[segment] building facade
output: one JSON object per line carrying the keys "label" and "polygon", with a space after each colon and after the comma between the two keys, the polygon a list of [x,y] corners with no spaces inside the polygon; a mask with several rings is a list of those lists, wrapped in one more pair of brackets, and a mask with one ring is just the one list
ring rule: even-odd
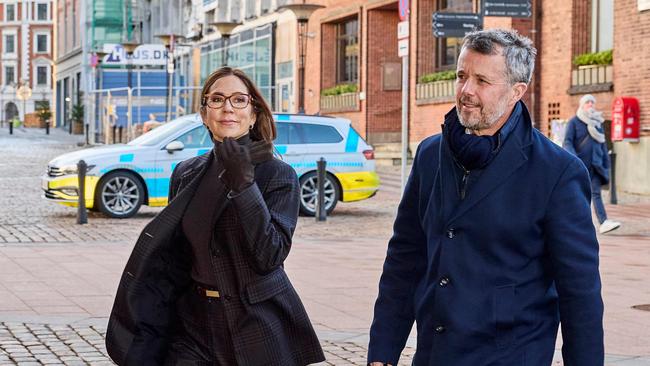
{"label": "building facade", "polygon": [[[36,115],[36,110],[43,108],[52,108],[52,85],[54,41],[53,36],[53,22],[54,2],[50,0],[2,0],[0,4],[0,101],[1,111],[0,120],[7,121],[17,118],[27,125],[39,125]],[[19,87],[25,87],[31,90],[27,99],[19,99],[16,92]]]}

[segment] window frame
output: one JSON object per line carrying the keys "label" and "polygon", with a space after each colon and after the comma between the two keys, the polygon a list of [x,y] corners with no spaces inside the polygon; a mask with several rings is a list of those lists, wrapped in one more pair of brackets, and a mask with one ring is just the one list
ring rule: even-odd
{"label": "window frame", "polygon": [[[15,86],[17,82],[17,69],[16,64],[12,63],[10,63],[5,62],[2,66],[2,72],[3,86],[10,86],[13,82],[14,86]],[[8,82],[7,73],[7,69],[12,67],[13,71],[13,80],[9,81]]]}
{"label": "window frame", "polygon": [[[33,19],[34,21],[45,22],[49,21],[52,19],[51,14],[51,7],[49,2],[45,2],[41,1],[42,2],[35,2],[35,10],[33,15]],[[45,18],[46,19],[39,19],[38,15],[39,15],[38,9],[39,10],[39,5],[43,5],[46,7]]]}
{"label": "window frame", "polygon": [[[34,66],[34,73],[35,87],[50,87],[51,83],[50,81],[51,77],[51,69],[49,65],[45,64],[37,64],[35,65]],[[39,68],[45,68],[45,83],[39,83],[38,80],[39,75],[38,72]]]}
{"label": "window frame", "polygon": [[[16,39],[17,41],[17,36],[16,32],[3,32],[2,43],[3,41],[3,53],[6,55],[16,55],[17,53],[17,44]],[[8,42],[7,41],[8,37],[11,37],[13,40],[12,46],[13,50],[12,52],[8,52],[7,49]]]}
{"label": "window frame", "polygon": [[[361,49],[360,31],[359,27],[360,23],[359,16],[355,14],[355,16],[344,19],[336,23],[335,40],[336,62],[336,76],[335,74],[336,84],[355,84],[359,83],[360,75],[359,64]],[[354,57],[354,65],[352,70],[354,75],[353,80],[348,80],[347,75],[343,75],[346,70],[342,70],[341,66],[347,63],[346,59],[346,55],[342,55],[342,50],[341,43],[352,37],[356,38],[356,43],[346,44],[345,48],[352,45],[356,45],[357,49],[357,54],[355,59]],[[345,31],[346,24],[356,22],[356,32],[353,36],[346,33],[342,33],[341,30]]]}
{"label": "window frame", "polygon": [[[9,2],[4,4],[4,11],[3,18],[5,22],[14,22],[18,21],[17,7],[17,3],[15,2]],[[13,19],[9,20],[8,17],[8,6],[12,6],[13,10]]]}
{"label": "window frame", "polygon": [[[33,36],[34,46],[33,52],[36,54],[49,54],[51,50],[51,44],[50,33],[47,31],[36,31]],[[39,44],[38,43],[39,36],[45,36],[45,45],[46,49],[44,51],[40,51],[38,48]]]}
{"label": "window frame", "polygon": [[[458,59],[462,45],[462,37],[436,37],[435,48],[436,52],[434,70],[437,72],[442,71],[455,70],[457,65]],[[436,0],[436,12],[476,12],[477,3],[476,0],[464,0],[471,3],[471,9],[456,9],[447,5],[443,8],[443,3],[447,0]],[[448,39],[457,39],[458,41],[456,54],[453,63],[447,63],[443,64],[444,60],[446,63],[447,49],[450,47],[446,44]]]}

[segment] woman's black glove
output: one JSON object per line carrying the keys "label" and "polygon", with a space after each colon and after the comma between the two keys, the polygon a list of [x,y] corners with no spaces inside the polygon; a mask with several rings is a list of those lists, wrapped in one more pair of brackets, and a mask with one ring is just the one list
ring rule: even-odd
{"label": "woman's black glove", "polygon": [[254,168],[250,157],[248,145],[241,145],[233,138],[227,137],[223,139],[223,143],[217,145],[217,156],[223,165],[225,170],[220,174],[220,178],[229,190],[237,193],[242,191],[251,185],[254,180]]}

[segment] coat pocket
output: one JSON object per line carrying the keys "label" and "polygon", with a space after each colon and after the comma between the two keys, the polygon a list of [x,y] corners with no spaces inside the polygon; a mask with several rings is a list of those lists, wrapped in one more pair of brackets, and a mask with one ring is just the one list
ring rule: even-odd
{"label": "coat pocket", "polygon": [[494,305],[496,325],[496,345],[500,348],[506,347],[512,344],[514,340],[513,330],[515,315],[515,284],[498,286],[495,291]]}
{"label": "coat pocket", "polygon": [[264,276],[260,279],[248,284],[246,287],[246,293],[250,304],[258,303],[269,299],[286,290],[290,287],[290,282],[282,267],[280,267],[272,272]]}

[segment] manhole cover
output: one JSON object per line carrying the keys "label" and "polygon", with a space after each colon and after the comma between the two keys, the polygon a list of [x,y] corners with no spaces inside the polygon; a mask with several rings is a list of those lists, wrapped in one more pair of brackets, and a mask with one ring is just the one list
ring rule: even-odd
{"label": "manhole cover", "polygon": [[643,304],[639,305],[635,305],[631,307],[638,310],[646,311],[650,311],[650,304]]}

